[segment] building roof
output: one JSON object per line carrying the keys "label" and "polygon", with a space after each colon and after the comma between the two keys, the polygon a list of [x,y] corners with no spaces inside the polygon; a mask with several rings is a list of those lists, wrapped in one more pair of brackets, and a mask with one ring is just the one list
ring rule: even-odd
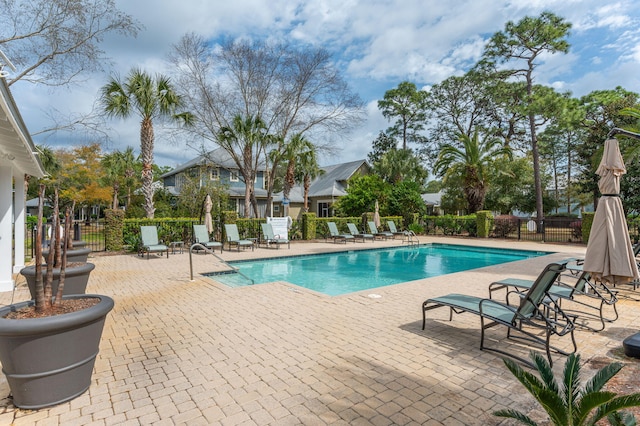
{"label": "building roof", "polygon": [[38,152],[25,125],[4,77],[0,77],[0,161],[10,161],[13,167],[23,173],[40,178],[46,175],[40,160],[38,156]]}
{"label": "building roof", "polygon": [[[217,149],[210,151],[206,154],[202,154],[191,160],[178,166],[172,170],[160,176],[160,178],[164,178],[172,176],[196,166],[212,165],[213,164],[224,169],[233,170],[239,168],[229,153],[223,148],[217,148]],[[259,166],[264,167],[264,163]]]}
{"label": "building roof", "polygon": [[429,193],[421,194],[421,196],[426,205],[430,205],[435,206],[437,207],[441,205],[441,200],[443,193],[443,191],[441,191],[437,193]]}
{"label": "building roof", "polygon": [[[350,162],[321,167],[324,173],[311,182],[309,189],[309,198],[328,197],[335,198],[343,196],[347,194],[347,181],[356,174],[363,165],[368,165],[365,160],[358,160]],[[304,190],[302,185],[295,185],[290,192],[289,198],[292,203],[304,203]],[[274,194],[274,200],[282,200],[282,192]]]}

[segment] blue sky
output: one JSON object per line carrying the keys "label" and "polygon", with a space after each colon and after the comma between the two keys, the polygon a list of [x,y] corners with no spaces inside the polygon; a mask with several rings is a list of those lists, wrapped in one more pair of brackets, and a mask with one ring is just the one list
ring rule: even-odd
{"label": "blue sky", "polygon": [[[145,28],[135,40],[113,36],[105,40],[103,47],[113,61],[107,73],[87,76],[85,81],[63,90],[54,91],[24,83],[16,83],[12,89],[28,128],[33,133],[49,126],[47,111],[54,107],[66,114],[89,112],[96,101],[99,88],[107,81],[109,72],[125,75],[134,66],[171,75],[171,70],[164,61],[171,45],[187,32],[196,32],[214,41],[223,37],[276,38],[325,47],[331,51],[345,78],[367,104],[367,120],[340,143],[343,147],[336,156],[321,159],[324,165],[365,158],[374,138],[390,125],[377,110],[377,102],[387,91],[406,79],[425,89],[452,75],[460,75],[477,61],[488,38],[509,20],[516,21],[527,15],[536,16],[546,9],[574,24],[569,39],[571,46],[569,54],[544,57],[538,71],[536,82],[549,85],[578,97],[595,90],[613,89],[617,86],[640,93],[640,7],[633,0],[624,0],[608,3],[592,0],[456,0],[448,2],[432,0],[257,0],[214,1],[202,0],[119,0],[119,8],[139,20]],[[137,120],[120,121],[112,120],[108,131],[110,140],[104,146],[105,151],[132,146],[139,151],[139,129]],[[160,165],[175,166],[196,156],[197,152],[164,138],[161,129],[157,129],[155,160]],[[72,134],[59,133],[46,139],[34,135],[34,142],[56,147],[77,143],[83,135],[78,132]]]}

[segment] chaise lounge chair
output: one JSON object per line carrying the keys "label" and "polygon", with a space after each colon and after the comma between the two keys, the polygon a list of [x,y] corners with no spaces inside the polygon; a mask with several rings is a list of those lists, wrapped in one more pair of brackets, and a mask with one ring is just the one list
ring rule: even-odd
{"label": "chaise lounge chair", "polygon": [[206,225],[193,225],[194,237],[195,242],[200,244],[209,249],[213,249],[215,251],[215,247],[219,247],[222,254],[223,248],[223,243],[214,240],[210,238],[207,230]]}
{"label": "chaise lounge chair", "polygon": [[396,236],[400,236],[404,238],[405,237],[409,235],[409,231],[398,231],[394,221],[389,220],[388,222],[387,220],[388,227],[390,231],[393,236],[394,239],[395,237]]}
{"label": "chaise lounge chair", "polygon": [[[618,314],[616,306],[617,299],[617,291],[611,289],[603,284],[595,285],[591,280],[591,273],[583,271],[573,285],[566,283],[559,280],[549,288],[549,294],[552,298],[559,299],[559,305],[563,299],[598,311],[598,315],[592,313],[574,309],[563,308],[565,312],[570,312],[577,313],[579,317],[585,316],[599,319],[601,327],[596,329],[585,325],[580,325],[593,331],[602,331],[605,327],[605,322],[613,322],[618,318]],[[506,289],[508,295],[511,290],[518,292],[522,292],[530,289],[534,282],[529,280],[514,278],[509,278],[494,282],[489,287],[489,297],[492,298],[493,292],[502,289]],[[614,318],[606,318],[603,313],[604,305],[609,305],[613,307],[614,314]],[[599,302],[599,306],[595,306],[585,301],[592,301]]]}
{"label": "chaise lounge chair", "polygon": [[269,223],[261,223],[262,233],[262,241],[268,248],[271,244],[275,244],[278,249],[281,244],[287,244],[288,248],[290,248],[290,242],[287,237],[283,237],[279,235],[274,235],[273,226]]}
{"label": "chaise lounge chair", "polygon": [[[565,314],[549,295],[549,289],[564,269],[564,264],[552,263],[544,268],[527,293],[519,295],[518,306],[513,306],[494,300],[460,294],[451,294],[426,300],[422,305],[423,317],[423,331],[426,325],[426,312],[440,307],[450,307],[449,321],[455,313],[468,312],[480,316],[481,324],[481,332],[480,349],[492,351],[512,357],[527,365],[532,365],[526,359],[510,353],[505,350],[485,346],[485,330],[496,325],[501,325],[507,327],[507,338],[518,338],[544,347],[550,364],[552,365],[551,350],[568,356],[567,353],[550,345],[550,339],[552,335],[563,336],[570,333],[573,345],[573,353],[577,350],[574,334],[574,317]],[[516,331],[524,336],[512,336],[511,331]],[[541,331],[545,333],[544,339],[536,334]]]}
{"label": "chaise lounge chair", "polygon": [[385,240],[389,238],[393,238],[393,234],[391,232],[385,231],[378,231],[377,227],[373,221],[368,221],[368,226],[371,233],[374,237],[375,238],[381,238]]}
{"label": "chaise lounge chair", "polygon": [[169,257],[169,247],[159,241],[158,237],[157,226],[141,226],[140,229],[141,241],[142,241],[139,253],[143,258],[146,251],[148,260],[151,253],[159,253],[166,252],[167,258]]}
{"label": "chaise lounge chair", "polygon": [[255,245],[253,241],[245,239],[240,239],[238,229],[236,224],[224,224],[225,228],[226,238],[230,250],[234,244],[240,252],[240,247],[251,247],[253,252]]}
{"label": "chaise lounge chair", "polygon": [[339,241],[344,243],[348,240],[352,240],[353,242],[357,241],[353,235],[349,234],[341,234],[338,230],[337,226],[335,222],[327,222],[327,225],[329,230],[330,236],[333,240],[334,242]]}
{"label": "chaise lounge chair", "polygon": [[347,223],[347,226],[351,234],[356,240],[356,242],[358,238],[362,239],[363,243],[367,238],[374,242],[374,238],[373,234],[361,233],[357,228],[355,224],[351,223]]}

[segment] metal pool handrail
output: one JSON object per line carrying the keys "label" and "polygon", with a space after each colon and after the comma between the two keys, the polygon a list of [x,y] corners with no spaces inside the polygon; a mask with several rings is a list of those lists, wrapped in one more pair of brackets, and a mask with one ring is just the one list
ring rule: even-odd
{"label": "metal pool handrail", "polygon": [[255,284],[254,280],[250,278],[241,272],[234,266],[229,264],[223,259],[214,252],[200,243],[195,243],[190,246],[189,250],[190,272],[190,281],[194,281],[193,274],[193,270],[192,253],[194,248],[202,249],[207,253],[211,254],[215,257],[222,263],[243,277],[251,282],[251,284]]}

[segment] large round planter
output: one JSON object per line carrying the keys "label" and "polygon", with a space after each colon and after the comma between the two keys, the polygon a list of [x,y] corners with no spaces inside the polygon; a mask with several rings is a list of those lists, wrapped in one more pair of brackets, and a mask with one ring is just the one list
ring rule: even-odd
{"label": "large round planter", "polygon": [[90,386],[93,369],[106,316],[113,309],[114,303],[110,297],[98,295],[65,296],[65,299],[90,297],[100,299],[99,303],[87,309],[71,313],[41,318],[27,319],[6,319],[5,317],[10,311],[19,309],[34,302],[24,302],[0,308],[0,361],[12,393],[14,406],[26,409],[37,409],[58,404],[72,399],[84,393]]}
{"label": "large round planter", "polygon": [[[96,267],[93,263],[80,263],[78,264],[69,264],[65,270],[65,278],[63,295],[85,294],[91,271]],[[27,282],[32,298],[35,298],[35,265],[24,267],[19,273],[24,276]],[[52,293],[55,297],[58,288],[60,272],[60,268],[54,268],[53,273],[54,277],[52,283]],[[42,271],[43,281],[46,274],[46,265],[42,265]]]}
{"label": "large round planter", "polygon": [[[73,249],[67,250],[67,263],[79,263],[86,262],[90,253],[91,253],[91,249],[82,247],[76,248],[74,247]],[[43,249],[42,253],[43,257],[43,261],[46,262],[49,253],[49,249]]]}

